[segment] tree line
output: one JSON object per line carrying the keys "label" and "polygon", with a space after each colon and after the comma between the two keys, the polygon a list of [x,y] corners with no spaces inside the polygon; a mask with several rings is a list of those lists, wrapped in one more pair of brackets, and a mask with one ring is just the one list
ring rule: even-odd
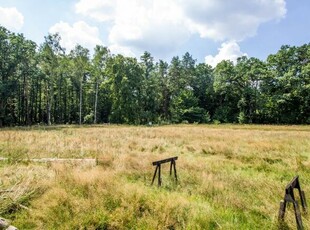
{"label": "tree line", "polygon": [[276,54],[269,55],[266,61],[262,61],[256,58],[240,57],[235,64],[228,60],[222,61],[214,68],[204,63],[199,63],[187,52],[181,57],[173,57],[170,63],[162,60],[155,62],[150,52],[145,52],[139,59],[111,54],[107,47],[96,45],[92,56],[89,50],[79,45],[68,53],[60,44],[61,37],[57,34],[49,34],[40,46],[21,35],[8,31],[5,27],[0,27],[0,127],[5,126],[44,124],[73,124],[96,123],[139,124],[160,123],[206,123],[210,122],[223,123],[297,124],[310,124],[310,43],[298,47],[292,46],[282,46]]}

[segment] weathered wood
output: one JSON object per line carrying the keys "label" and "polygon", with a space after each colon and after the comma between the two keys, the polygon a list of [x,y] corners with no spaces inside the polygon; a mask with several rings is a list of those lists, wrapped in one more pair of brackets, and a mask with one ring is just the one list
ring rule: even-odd
{"label": "weathered wood", "polygon": [[2,218],[0,218],[0,229],[3,230],[1,229],[6,229],[9,225],[9,223],[7,222],[8,221]]}
{"label": "weathered wood", "polygon": [[286,201],[281,201],[280,204],[278,219],[279,221],[283,221],[284,219],[286,208]]}
{"label": "weathered wood", "polygon": [[159,171],[158,180],[158,186],[161,186],[161,181],[162,183],[161,176],[161,164],[159,164],[158,167],[159,168],[158,173]]}
{"label": "weathered wood", "polygon": [[302,230],[304,229],[303,226],[302,222],[301,215],[298,204],[295,200],[295,202],[293,202],[294,209],[296,222],[297,224],[297,228],[298,230]]}
{"label": "weathered wood", "polygon": [[177,175],[176,166],[175,160],[173,160],[173,165],[174,171],[176,182],[178,181]]}
{"label": "weathered wood", "polygon": [[305,197],[304,191],[302,191],[299,180],[299,176],[295,176],[292,181],[286,186],[286,194],[290,194],[290,195],[294,202],[295,200],[294,193],[294,189],[296,189],[298,190],[301,201],[302,206],[304,211],[308,210],[307,209],[307,205]]}
{"label": "weathered wood", "polygon": [[158,169],[158,166],[156,166],[155,172],[153,177],[151,185],[153,185]]}
{"label": "weathered wood", "polygon": [[177,160],[179,158],[177,157],[171,157],[173,158],[169,158],[162,160],[156,161],[152,163],[154,166],[160,164],[170,162],[174,160]]}
{"label": "weathered wood", "polygon": [[11,225],[5,230],[17,230],[19,229]]}
{"label": "weathered wood", "polygon": [[301,189],[300,188],[299,181],[299,176],[296,176],[287,184],[286,189],[297,188]]}
{"label": "weathered wood", "polygon": [[301,199],[303,206],[302,204],[303,210],[306,214],[307,212],[307,204],[304,191],[301,190]]}
{"label": "weathered wood", "polygon": [[177,157],[171,157],[166,159],[153,162],[152,161],[153,166],[156,166],[152,181],[151,185],[153,185],[154,181],[156,177],[158,171],[158,186],[161,186],[162,182],[161,175],[161,164],[170,162],[170,177],[172,174],[172,169],[173,169],[176,182],[177,182],[178,178],[177,180],[176,162],[175,161],[179,158]]}
{"label": "weathered wood", "polygon": [[278,220],[283,222],[285,214],[286,208],[288,202],[293,203],[295,216],[297,227],[298,230],[302,230],[303,228],[302,220],[300,210],[294,194],[294,189],[298,190],[302,206],[305,213],[307,212],[307,205],[305,196],[304,191],[301,190],[301,188],[298,176],[295,176],[286,187],[285,190],[284,201],[280,201],[280,207],[279,211]]}
{"label": "weathered wood", "polygon": [[9,224],[9,223],[6,219],[2,218],[0,218],[0,230],[18,230],[17,228]]}

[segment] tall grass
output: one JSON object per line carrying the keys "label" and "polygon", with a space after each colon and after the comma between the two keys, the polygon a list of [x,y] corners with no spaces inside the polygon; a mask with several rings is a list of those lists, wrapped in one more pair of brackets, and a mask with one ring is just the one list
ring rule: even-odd
{"label": "tall grass", "polygon": [[[148,127],[112,126],[66,127],[15,129],[0,130],[0,156],[12,159],[0,164],[0,190],[10,189],[15,192],[14,184],[26,188],[23,193],[26,199],[16,199],[24,208],[6,209],[2,211],[2,215],[13,220],[12,224],[22,229],[278,229],[277,218],[280,200],[283,199],[285,185],[298,173],[306,198],[310,196],[310,126],[257,126],[221,125],[217,126],[179,125],[178,126]],[[162,168],[163,187],[149,186],[155,169],[150,162],[172,156],[180,156],[176,163],[179,180],[177,185],[169,175],[169,164]],[[45,164],[22,162],[18,159],[42,158],[42,157],[77,158],[98,158],[98,166],[76,165],[60,163],[51,163]],[[285,228],[296,228],[292,205],[289,206],[285,218]],[[305,228],[310,228],[309,216],[303,214],[302,218]]]}

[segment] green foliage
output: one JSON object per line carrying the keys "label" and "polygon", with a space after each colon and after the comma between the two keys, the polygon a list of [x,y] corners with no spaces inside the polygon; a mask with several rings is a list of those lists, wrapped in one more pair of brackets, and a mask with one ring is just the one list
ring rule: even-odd
{"label": "green foliage", "polygon": [[310,44],[306,44],[299,47],[284,46],[275,54],[270,55],[264,62],[256,58],[239,57],[236,64],[230,61],[225,60],[221,62],[214,68],[202,63],[197,64],[195,59],[187,52],[181,57],[173,57],[170,63],[159,60],[157,63],[149,52],[144,52],[139,61],[137,59],[111,54],[107,47],[97,45],[94,50],[94,54],[91,58],[88,50],[80,45],[66,53],[60,44],[61,38],[58,34],[48,34],[38,50],[35,43],[24,38],[23,34],[15,34],[0,26],[0,126],[31,125],[41,123],[50,124],[83,123],[116,123],[137,124],[160,123],[165,122],[179,123],[185,120],[191,123],[205,123],[215,120],[226,123],[267,123],[310,124]]}
{"label": "green foliage", "polygon": [[246,122],[246,117],[244,113],[245,112],[240,112],[238,118],[238,122],[241,124],[245,124]]}
{"label": "green foliage", "polygon": [[82,123],[89,124],[93,123],[94,118],[94,114],[92,111],[91,113],[85,116],[83,120],[84,122]]}

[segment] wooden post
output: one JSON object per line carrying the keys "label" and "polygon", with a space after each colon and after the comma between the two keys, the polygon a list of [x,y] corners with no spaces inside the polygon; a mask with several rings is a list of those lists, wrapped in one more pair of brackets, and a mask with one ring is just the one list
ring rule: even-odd
{"label": "wooden post", "polygon": [[301,195],[301,199],[303,210],[306,214],[307,212],[307,205],[304,191],[301,190],[301,194],[299,195]]}
{"label": "wooden post", "polygon": [[176,183],[178,181],[176,167],[176,163],[174,159],[173,161],[173,165],[175,177]]}
{"label": "wooden post", "polygon": [[158,173],[159,171],[158,180],[158,186],[161,186],[161,164],[159,164],[158,167],[159,168]]}
{"label": "wooden post", "polygon": [[280,206],[278,220],[280,221],[284,221],[284,219],[286,208],[286,202],[285,200],[280,202]]}
{"label": "wooden post", "polygon": [[295,215],[297,225],[297,229],[299,230],[303,230],[304,229],[302,223],[301,215],[298,204],[295,200],[293,203]]}
{"label": "wooden post", "polygon": [[157,164],[155,171],[152,181],[151,185],[153,185],[157,172],[158,168],[158,166]]}

